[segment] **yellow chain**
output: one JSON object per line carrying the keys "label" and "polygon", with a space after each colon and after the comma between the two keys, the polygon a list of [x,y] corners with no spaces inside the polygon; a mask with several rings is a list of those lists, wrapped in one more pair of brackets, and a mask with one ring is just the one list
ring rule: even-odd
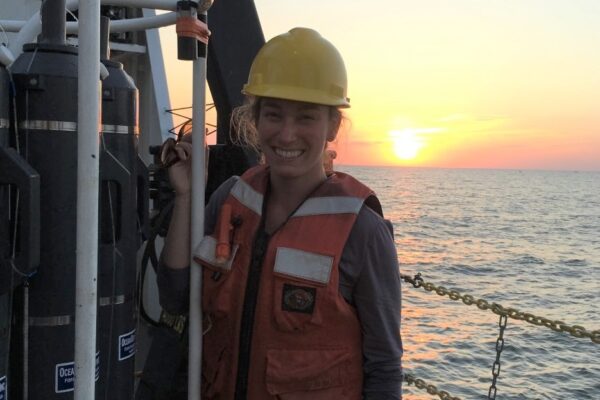
{"label": "yellow chain", "polygon": [[404,373],[404,381],[409,385],[414,384],[418,389],[426,390],[429,394],[433,395],[437,395],[441,400],[462,400],[461,398],[452,396],[447,392],[442,390],[438,390],[435,385],[428,384],[423,380],[419,378],[414,377],[413,375]]}
{"label": "yellow chain", "polygon": [[466,294],[464,295],[455,290],[450,290],[442,286],[437,286],[430,282],[425,282],[419,273],[413,277],[401,274],[401,278],[406,282],[410,283],[416,288],[422,287],[425,291],[434,292],[441,296],[446,296],[455,301],[461,301],[466,305],[475,305],[482,310],[489,310],[498,315],[503,315],[518,320],[522,320],[537,326],[544,326],[558,332],[565,332],[576,338],[590,338],[593,343],[600,344],[600,330],[588,331],[583,326],[577,325],[567,325],[564,321],[556,320],[552,320],[529,313],[522,312],[514,308],[506,308],[497,303],[490,303],[484,299],[478,299],[471,295]]}

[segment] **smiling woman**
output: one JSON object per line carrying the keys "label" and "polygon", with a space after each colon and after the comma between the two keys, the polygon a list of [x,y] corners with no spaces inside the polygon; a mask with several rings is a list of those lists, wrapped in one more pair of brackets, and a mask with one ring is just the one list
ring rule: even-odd
{"label": "smiling woman", "polygon": [[[233,123],[240,142],[261,148],[264,162],[225,182],[212,194],[205,212],[205,237],[195,245],[194,258],[202,267],[203,281],[202,304],[204,318],[212,323],[203,336],[202,398],[237,399],[326,399],[401,398],[402,366],[402,344],[400,335],[401,299],[399,269],[391,222],[384,219],[380,204],[373,191],[349,175],[339,172],[325,173],[323,158],[328,143],[335,139],[342,119],[341,108],[349,108],[345,65],[337,49],[316,31],[306,28],[295,28],[270,40],[260,49],[253,62],[243,92],[247,97],[247,104],[233,111]],[[173,213],[161,258],[165,282],[189,267],[190,242],[189,223],[190,208],[188,156],[169,168],[170,180],[184,182],[176,192]],[[174,295],[182,291],[178,288],[168,288]]]}

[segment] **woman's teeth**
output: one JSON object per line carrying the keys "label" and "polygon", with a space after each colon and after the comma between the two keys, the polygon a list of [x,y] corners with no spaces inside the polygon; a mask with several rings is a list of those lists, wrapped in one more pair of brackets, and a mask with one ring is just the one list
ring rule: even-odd
{"label": "woman's teeth", "polygon": [[303,151],[301,150],[286,150],[275,148],[275,153],[279,156],[286,159],[290,159],[295,158],[301,155]]}

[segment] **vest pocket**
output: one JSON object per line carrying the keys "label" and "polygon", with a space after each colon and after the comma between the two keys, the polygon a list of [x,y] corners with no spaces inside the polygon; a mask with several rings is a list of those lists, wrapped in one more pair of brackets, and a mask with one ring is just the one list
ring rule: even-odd
{"label": "vest pocket", "polygon": [[313,328],[320,327],[323,321],[320,303],[325,300],[326,293],[325,288],[320,287],[316,287],[309,282],[295,280],[283,279],[279,277],[275,277],[274,281],[273,300],[273,313],[276,325],[279,330],[283,332],[305,332]]}
{"label": "vest pocket", "polygon": [[233,279],[230,279],[230,274],[221,274],[204,267],[203,275],[202,290],[202,307],[204,312],[213,318],[213,322],[226,318],[228,314],[232,312],[235,289]]}
{"label": "vest pocket", "polygon": [[215,238],[211,236],[205,236],[194,250],[194,260],[202,266],[203,272],[203,310],[210,314],[217,319],[224,317],[232,308],[231,302],[232,296],[235,292],[234,284],[233,280],[229,278],[231,274],[231,269],[239,247],[238,245],[233,246],[230,257],[225,263],[216,262],[215,251],[217,243]]}
{"label": "vest pocket", "polygon": [[211,346],[215,346],[204,352],[202,362],[202,392],[203,398],[210,399],[218,399],[222,395],[225,388],[228,377],[228,372],[226,371],[228,363],[227,362],[229,356],[227,348],[222,346],[218,346],[211,342]]}
{"label": "vest pocket", "polygon": [[283,400],[301,400],[360,399],[361,393],[360,387],[351,383],[363,380],[361,376],[352,376],[350,354],[348,348],[320,348],[307,350],[292,350],[272,349],[267,351],[267,360],[266,377],[267,391],[278,399]]}
{"label": "vest pocket", "polygon": [[229,258],[220,263],[216,255],[217,241],[213,236],[204,236],[203,238],[194,250],[193,255],[195,261],[200,264],[218,272],[228,272],[230,271],[238,249],[240,247],[235,243],[230,250]]}
{"label": "vest pocket", "polygon": [[291,248],[279,247],[276,252],[274,267],[273,310],[275,321],[278,329],[284,332],[295,332],[306,331],[322,325],[322,313],[323,303],[329,301],[327,291],[333,267],[333,257],[331,256],[308,252]]}

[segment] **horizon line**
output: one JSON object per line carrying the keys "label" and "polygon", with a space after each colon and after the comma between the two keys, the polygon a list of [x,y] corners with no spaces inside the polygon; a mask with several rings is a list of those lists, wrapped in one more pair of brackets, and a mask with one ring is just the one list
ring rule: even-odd
{"label": "horizon line", "polygon": [[360,164],[334,163],[334,171],[336,166],[349,167],[357,167],[390,168],[419,169],[457,170],[484,170],[507,171],[557,172],[594,173],[600,173],[600,169],[566,169],[544,168],[531,168],[527,167],[523,168],[515,167],[454,167],[432,166],[411,166],[405,165],[383,164],[379,165],[373,164]]}

